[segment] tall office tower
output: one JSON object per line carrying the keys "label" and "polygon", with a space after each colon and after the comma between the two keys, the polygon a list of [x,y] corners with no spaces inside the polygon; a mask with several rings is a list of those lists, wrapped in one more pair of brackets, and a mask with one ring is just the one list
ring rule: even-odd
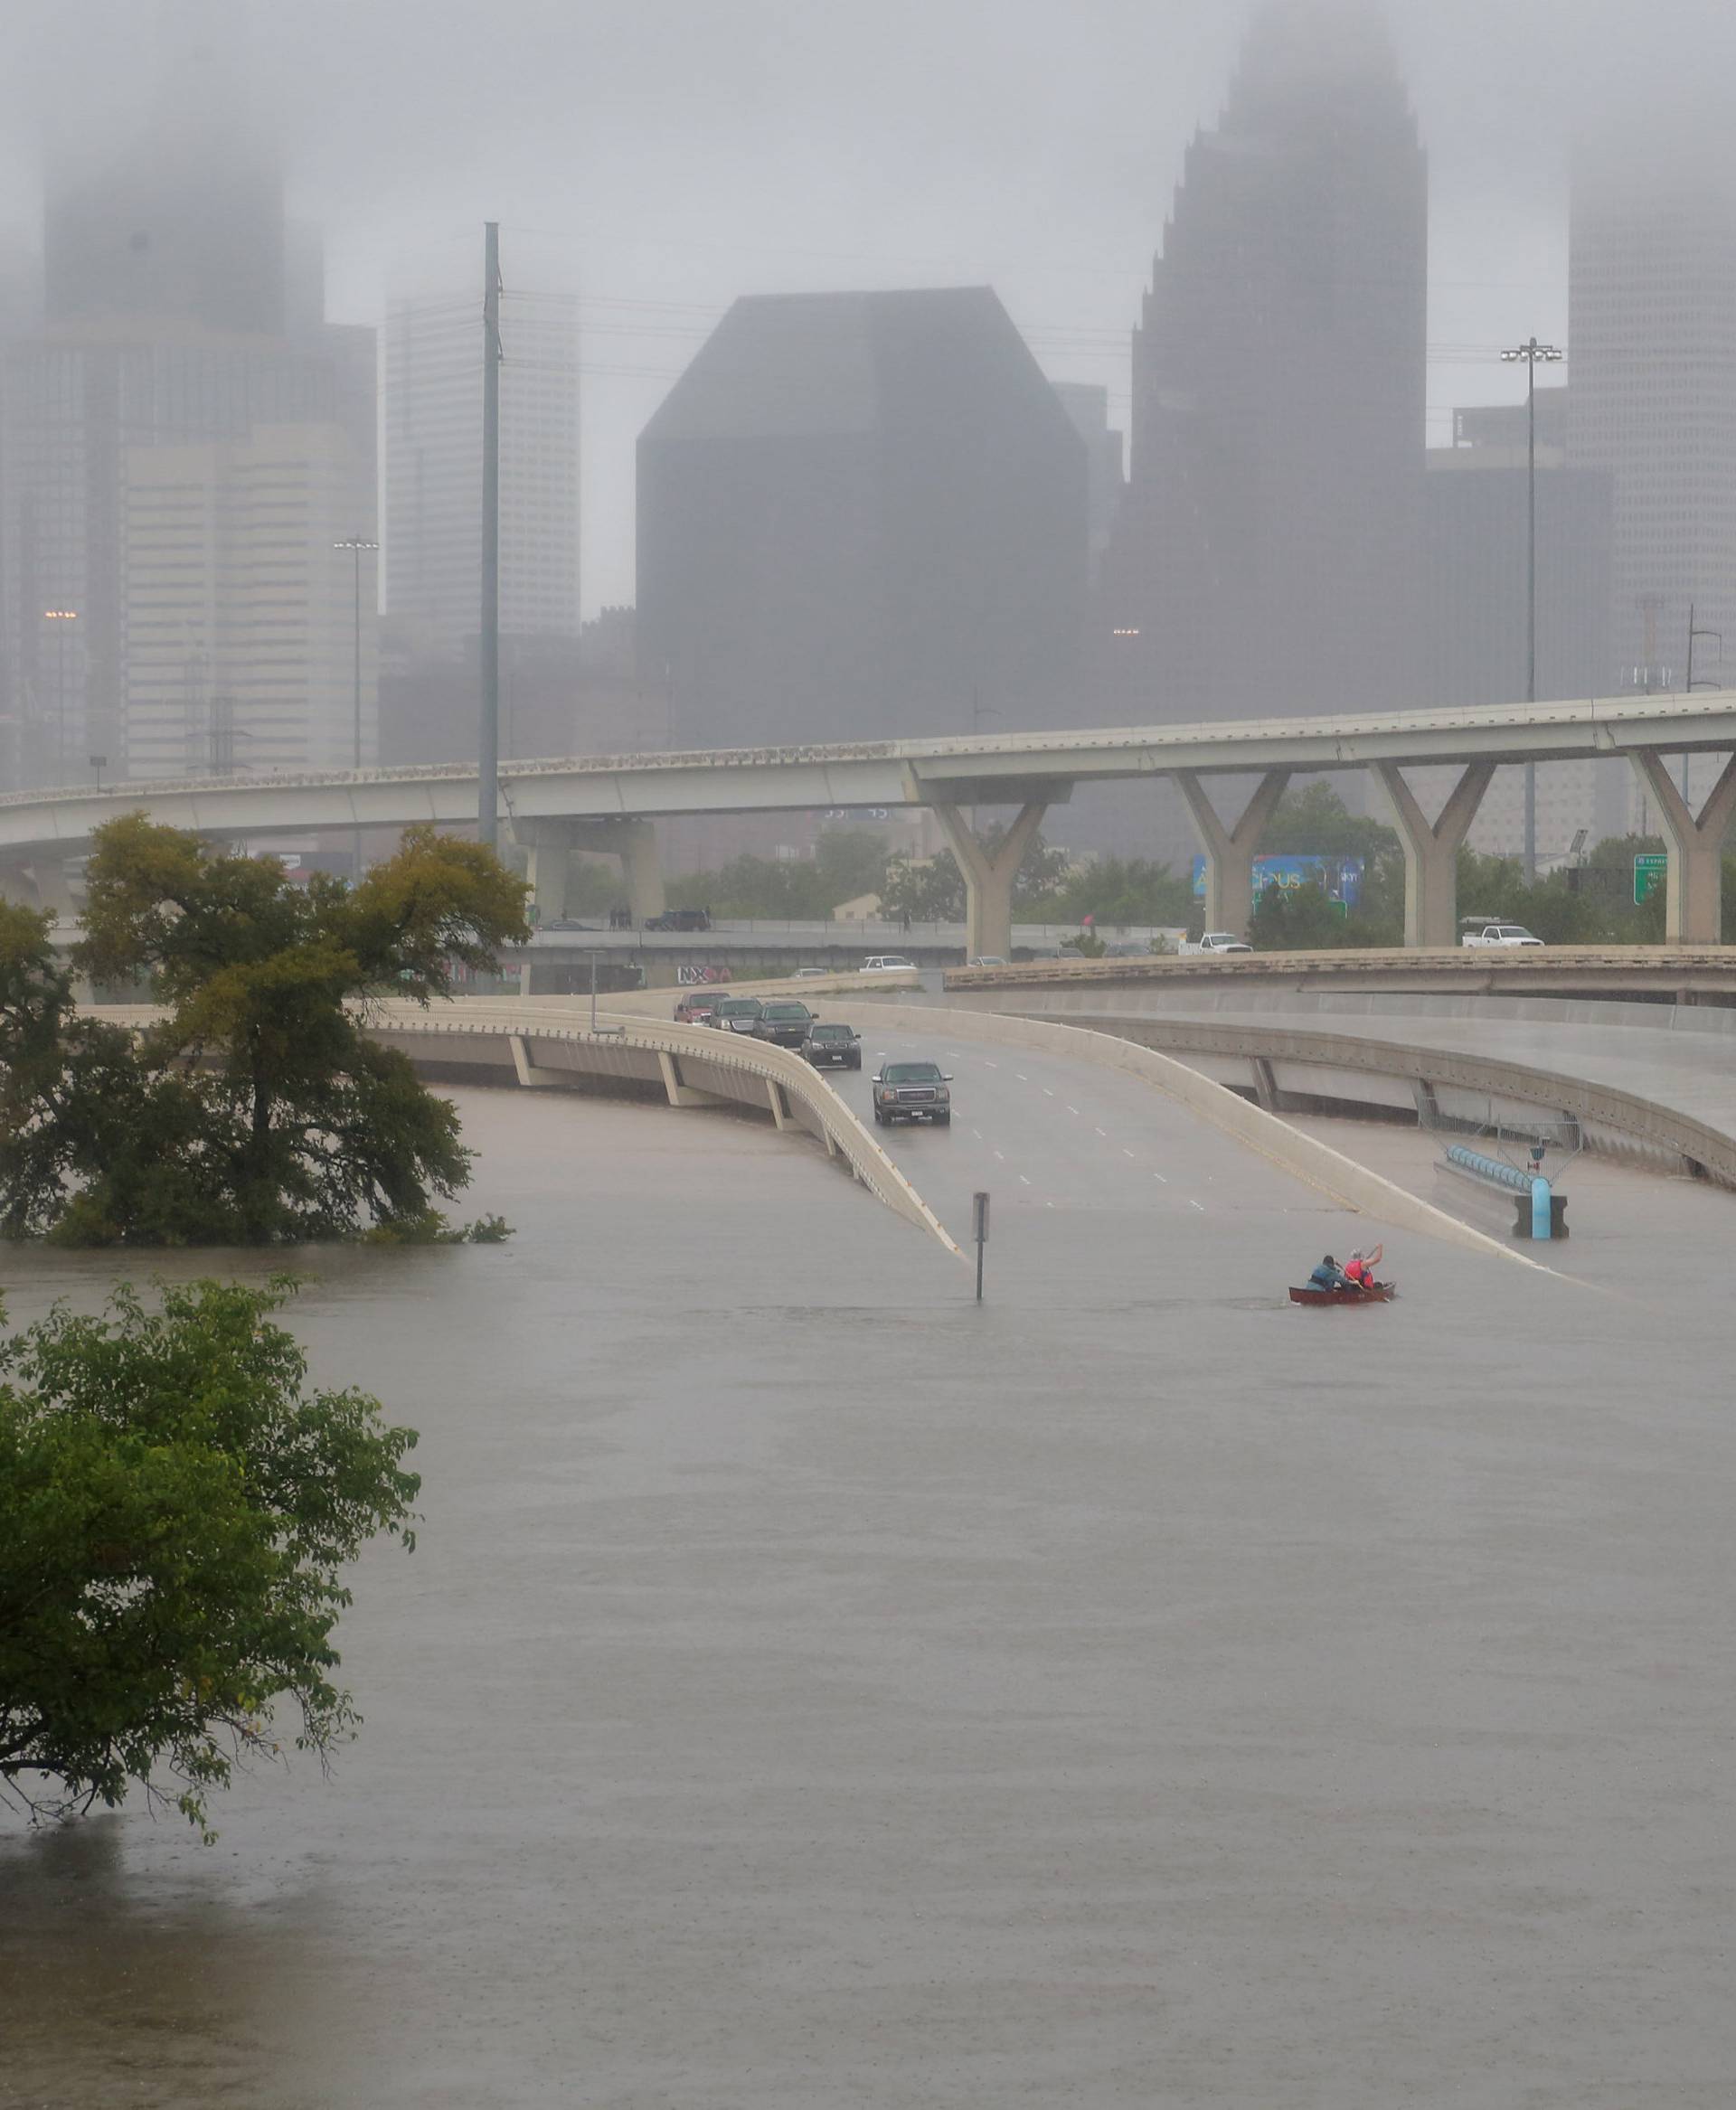
{"label": "tall office tower", "polygon": [[[1696,675],[1736,682],[1736,201],[1726,173],[1668,145],[1657,153],[1650,132],[1645,165],[1605,150],[1582,159],[1574,177],[1570,247],[1570,456],[1575,464],[1606,470],[1612,479],[1614,513],[1613,662],[1606,685],[1609,689],[1681,687],[1685,679],[1690,608],[1696,626],[1723,633],[1727,656],[1720,674],[1715,639],[1696,640]],[[1708,756],[1694,762],[1690,790],[1709,789],[1720,763]]]}
{"label": "tall office tower", "polygon": [[1087,449],[1089,584],[1096,591],[1125,489],[1124,434],[1109,424],[1109,391],[1097,383],[1053,382],[1055,392]]}
{"label": "tall office tower", "polygon": [[333,548],[353,530],[354,459],[347,438],[338,424],[255,425],[242,440],[129,449],[125,495],[127,755],[134,777],[344,768],[374,754],[374,623],[356,625],[352,557]]}
{"label": "tall office tower", "polygon": [[1070,721],[1088,556],[1086,447],[994,292],[983,287],[746,297],[736,301],[639,437],[637,462],[637,619],[639,671],[667,688],[674,742],[697,746],[873,739]]}
{"label": "tall office tower", "polygon": [[1426,157],[1379,10],[1361,0],[1269,0],[1254,19],[1219,123],[1193,140],[1134,341],[1131,474],[1093,623],[1104,708],[1136,722],[1314,711],[1398,700],[1409,693],[1422,506],[1428,199]]}
{"label": "tall office tower", "polygon": [[[482,457],[482,336],[479,302],[456,291],[441,298],[395,299],[389,304],[386,328],[386,605],[395,622],[413,624],[424,649],[449,658],[479,629]],[[505,637],[576,638],[580,629],[580,481],[579,373],[576,306],[571,297],[507,291],[502,299],[500,405],[500,626]]]}
{"label": "tall office tower", "polygon": [[[173,0],[164,10],[158,90],[142,95],[137,132],[108,142],[103,157],[52,165],[46,191],[45,313],[39,327],[6,344],[0,368],[0,783],[81,782],[99,768],[112,779],[129,771],[130,710],[152,685],[132,671],[157,666],[165,649],[192,663],[200,649],[190,625],[165,648],[162,626],[177,621],[133,589],[131,537],[146,527],[128,494],[153,448],[241,448],[263,429],[301,429],[299,448],[343,481],[339,537],[372,537],[375,512],[372,332],[332,328],[314,308],[309,268],[287,269],[276,157],[248,118],[237,13],[211,0]],[[309,698],[335,644],[315,624],[278,641],[284,696]],[[276,703],[254,728],[240,698],[225,744],[241,768],[278,744]],[[205,541],[184,553],[231,598],[241,589],[221,547],[222,509],[211,510]],[[344,652],[353,660],[354,621],[351,557],[328,551]],[[172,757],[150,712],[140,721],[140,768],[181,774],[201,756]],[[372,661],[372,582],[363,603],[364,657]],[[305,604],[313,618],[326,603],[317,594]]]}

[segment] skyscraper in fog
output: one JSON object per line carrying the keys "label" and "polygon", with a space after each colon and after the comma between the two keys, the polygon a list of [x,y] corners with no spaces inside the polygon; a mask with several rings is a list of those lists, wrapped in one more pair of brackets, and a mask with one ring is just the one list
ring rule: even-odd
{"label": "skyscraper in fog", "polygon": [[[1678,163],[1665,174],[1648,151],[1648,166],[1587,158],[1574,180],[1570,255],[1570,459],[1609,473],[1613,485],[1613,657],[1606,688],[1682,686],[1685,675],[1690,605],[1697,625],[1723,632],[1729,656],[1723,679],[1736,682],[1736,201],[1720,173]],[[1714,641],[1701,640],[1696,674],[1720,679]],[[1707,757],[1695,770],[1718,767]]]}
{"label": "skyscraper in fog", "polygon": [[1408,683],[1420,552],[1426,331],[1427,170],[1416,122],[1377,8],[1356,0],[1271,0],[1256,17],[1217,125],[1193,140],[1134,341],[1131,473],[1093,626],[1105,708],[1134,721],[1303,711],[1402,697]]}
{"label": "skyscraper in fog", "polygon": [[[479,628],[482,455],[482,337],[479,303],[455,293],[451,297],[393,300],[387,310],[385,369],[387,607],[395,622],[410,624],[420,645],[449,656]],[[500,405],[500,626],[505,636],[577,639],[580,625],[579,377],[576,306],[571,297],[508,291],[503,298]]]}
{"label": "skyscraper in fog", "polygon": [[637,462],[639,668],[667,687],[675,741],[697,746],[881,739],[1066,722],[1071,718],[1088,560],[1087,451],[1055,392],[989,287],[747,297],[735,303],[641,434]]}
{"label": "skyscraper in fog", "polygon": [[[161,78],[141,87],[131,131],[50,159],[45,184],[43,312],[0,352],[0,782],[81,781],[95,768],[179,775],[221,764],[297,767],[349,757],[354,734],[353,560],[325,548],[326,578],[298,577],[288,601],[261,616],[267,573],[241,552],[262,545],[245,518],[317,485],[319,534],[371,536],[376,513],[373,332],[326,325],[317,245],[305,238],[287,255],[280,174],[270,140],[250,121],[242,19],[222,0],[168,0],[156,48]],[[373,594],[366,582],[362,613],[364,728],[373,726]],[[353,671],[340,686],[324,670],[342,662]]]}

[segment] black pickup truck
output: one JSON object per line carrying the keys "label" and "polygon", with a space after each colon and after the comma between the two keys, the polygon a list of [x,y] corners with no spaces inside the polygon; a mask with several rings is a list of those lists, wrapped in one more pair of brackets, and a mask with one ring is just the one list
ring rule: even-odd
{"label": "black pickup truck", "polygon": [[643,926],[646,930],[665,932],[703,932],[712,928],[712,918],[707,909],[685,907],[666,909],[657,916],[646,918]]}

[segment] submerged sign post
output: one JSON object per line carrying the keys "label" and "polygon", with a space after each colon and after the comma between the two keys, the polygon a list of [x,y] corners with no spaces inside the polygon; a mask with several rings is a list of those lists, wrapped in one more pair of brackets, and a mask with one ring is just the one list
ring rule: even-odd
{"label": "submerged sign post", "polygon": [[1634,858],[1633,899],[1635,905],[1642,905],[1656,889],[1665,883],[1668,861],[1666,853],[1638,853]]}
{"label": "submerged sign post", "polygon": [[984,1252],[988,1235],[990,1198],[989,1192],[978,1191],[973,1194],[973,1229],[976,1249],[976,1301],[983,1301]]}

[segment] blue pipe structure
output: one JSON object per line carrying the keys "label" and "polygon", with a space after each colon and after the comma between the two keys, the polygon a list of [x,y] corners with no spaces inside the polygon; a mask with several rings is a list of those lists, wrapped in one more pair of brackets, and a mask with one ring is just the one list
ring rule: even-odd
{"label": "blue pipe structure", "polygon": [[1529,1196],[1531,1203],[1531,1235],[1533,1240],[1549,1241],[1552,1236],[1553,1215],[1552,1191],[1550,1182],[1540,1174],[1533,1174],[1459,1144],[1448,1144],[1445,1153],[1448,1163],[1492,1185],[1506,1189],[1520,1196]]}

